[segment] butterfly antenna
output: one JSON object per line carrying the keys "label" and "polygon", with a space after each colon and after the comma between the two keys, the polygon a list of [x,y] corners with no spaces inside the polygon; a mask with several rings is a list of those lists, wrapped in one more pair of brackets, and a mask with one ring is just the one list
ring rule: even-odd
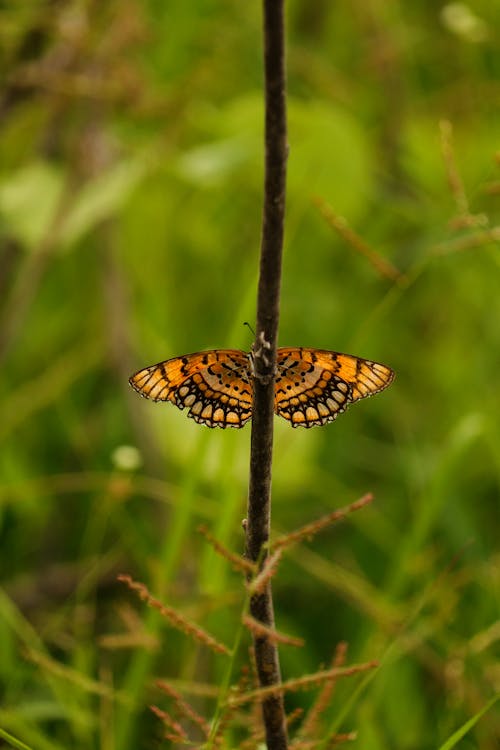
{"label": "butterfly antenna", "polygon": [[254,330],[251,325],[247,322],[246,321],[242,324],[245,326],[247,326],[255,338],[256,335]]}

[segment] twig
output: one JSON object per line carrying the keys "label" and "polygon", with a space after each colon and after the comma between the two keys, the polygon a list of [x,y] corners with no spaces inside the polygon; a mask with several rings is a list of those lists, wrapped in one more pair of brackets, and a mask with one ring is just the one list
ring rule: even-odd
{"label": "twig", "polygon": [[470,215],[469,204],[465,190],[456,161],[453,145],[453,128],[452,123],[448,120],[443,119],[439,122],[441,141],[441,147],[446,169],[448,183],[457,207],[458,216],[465,217]]}
{"label": "twig", "polygon": [[150,705],[150,709],[165,725],[173,731],[165,735],[170,741],[178,743],[184,743],[188,741],[188,735],[180,724],[180,723],[176,721],[166,712],[154,705]]}
{"label": "twig", "polygon": [[223,545],[213,536],[205,525],[200,525],[197,530],[199,531],[212,546],[217,553],[229,561],[236,570],[252,575],[255,571],[255,565],[247,560],[229,550]]}
{"label": "twig", "polygon": [[208,738],[210,731],[210,727],[206,720],[186,701],[176,689],[164,681],[158,680],[156,683],[157,687],[174,700],[177,709],[180,714],[198,726],[205,738]]}
{"label": "twig", "polygon": [[301,647],[305,644],[303,639],[290,636],[283,634],[264,625],[248,615],[244,615],[242,619],[244,625],[256,636],[261,636],[267,638],[276,643],[280,643]]}
{"label": "twig", "polygon": [[306,689],[320,685],[326,681],[335,680],[340,677],[349,676],[378,667],[378,661],[372,661],[346,667],[334,668],[317,672],[287,681],[277,685],[271,685],[264,688],[260,688],[246,693],[230,697],[228,702],[232,706],[239,706],[265,696],[275,694],[281,694],[285,691],[294,691],[300,689]]}
{"label": "twig", "polygon": [[[284,17],[284,0],[263,0],[264,24],[265,112],[265,177],[263,219],[257,309],[256,339],[253,353],[254,375],[254,388],[249,491],[246,530],[246,556],[250,561],[264,563],[267,555],[266,547],[270,532],[270,494],[273,434],[274,379],[278,326],[285,202],[287,146]],[[279,691],[272,690],[262,696],[262,709],[268,750],[286,750],[288,744],[283,697]],[[260,685],[264,688],[281,683],[277,645],[267,638],[254,635],[255,658]],[[274,630],[274,616],[270,580],[263,592],[253,594],[250,599],[250,613],[253,618]]]}
{"label": "twig", "polygon": [[317,197],[314,202],[327,222],[351,248],[367,259],[378,274],[394,282],[401,283],[405,281],[404,275],[393,265],[366,243],[348,224],[345,218],[336,215],[326,202]]}
{"label": "twig", "polygon": [[281,550],[277,550],[267,557],[258,575],[254,578],[249,580],[248,588],[252,596],[263,594],[277,570],[277,567],[281,558]]}
{"label": "twig", "polygon": [[451,220],[450,224],[454,228],[485,226],[488,222],[487,217],[483,214],[474,215],[470,213],[469,203],[463,182],[460,173],[456,159],[453,144],[453,124],[448,120],[444,119],[439,122],[443,158],[445,165],[447,179],[457,210],[457,215]]}
{"label": "twig", "polygon": [[334,523],[345,518],[349,514],[367,505],[374,499],[372,493],[368,493],[349,505],[334,511],[294,531],[280,537],[272,544],[272,550],[277,551],[285,548],[295,543],[300,542],[306,539],[310,539],[325,528]]}
{"label": "twig", "polygon": [[496,226],[489,229],[483,230],[478,230],[468,234],[459,236],[445,242],[436,245],[431,248],[432,252],[437,255],[444,255],[476,248],[491,243],[498,243],[500,240],[500,226]]}
{"label": "twig", "polygon": [[[321,716],[325,713],[336,683],[336,677],[331,680],[325,682],[320,692],[308,713],[300,728],[299,736],[304,738],[311,737],[320,736],[319,729]],[[332,661],[332,667],[337,668],[342,667],[345,661],[347,650],[347,642],[341,642],[337,644]]]}
{"label": "twig", "polygon": [[200,627],[183,616],[173,608],[164,604],[150,594],[146,586],[140,582],[134,581],[129,575],[121,574],[116,578],[121,582],[125,583],[129,588],[137,593],[140,598],[153,608],[158,610],[163,617],[169,620],[174,627],[207,646],[216,653],[229,654],[229,649]]}

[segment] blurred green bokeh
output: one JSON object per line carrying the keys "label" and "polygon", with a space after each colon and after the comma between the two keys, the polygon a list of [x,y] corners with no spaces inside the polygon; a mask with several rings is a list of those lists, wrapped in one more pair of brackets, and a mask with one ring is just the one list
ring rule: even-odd
{"label": "blurred green bokeh", "polygon": [[[263,182],[261,13],[260,2],[127,0],[29,0],[0,6],[2,90],[0,94],[0,341],[2,416],[0,423],[1,576],[0,605],[0,728],[36,749],[123,750],[158,747],[165,730],[147,708],[151,702],[171,711],[171,702],[153,686],[157,676],[172,681],[210,719],[227,664],[162,623],[116,580],[117,572],[127,572],[232,647],[244,602],[243,582],[195,530],[202,520],[227,547],[242,551],[250,430],[209,431],[173,408],[141,401],[126,384],[130,372],[162,359],[215,346],[249,349],[252,337],[242,323],[254,320]],[[273,510],[275,534],[294,529],[372,490],[376,501],[343,524],[286,553],[274,583],[277,628],[306,640],[304,649],[284,647],[281,654],[284,678],[298,677],[330,662],[337,642],[348,641],[348,663],[379,659],[377,672],[340,681],[324,718],[324,733],[357,731],[361,750],[425,750],[439,747],[489,702],[499,685],[498,661],[500,434],[498,372],[500,347],[498,9],[487,0],[469,4],[291,0],[288,5],[289,185],[279,344],[311,346],[348,352],[387,363],[398,373],[392,388],[322,429],[296,430],[276,420]],[[317,201],[344,218],[365,243],[400,272],[399,282],[388,278],[329,225]],[[461,750],[498,748],[500,722],[493,706],[460,741]],[[309,707],[315,692],[290,694],[286,708]],[[245,733],[229,729],[225,747],[236,747]]]}

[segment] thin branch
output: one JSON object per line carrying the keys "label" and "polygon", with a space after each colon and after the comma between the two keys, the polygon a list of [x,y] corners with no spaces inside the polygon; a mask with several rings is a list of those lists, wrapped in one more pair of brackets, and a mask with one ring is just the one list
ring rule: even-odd
{"label": "thin branch", "polygon": [[244,615],[242,619],[244,625],[255,635],[267,638],[276,643],[280,643],[300,647],[304,646],[304,639],[290,636],[283,634],[264,625],[248,615]]}
{"label": "thin branch", "polygon": [[470,212],[469,205],[463,182],[459,171],[455,156],[453,145],[453,128],[452,123],[448,120],[442,119],[439,124],[440,130],[442,151],[446,169],[448,183],[456,205],[458,216],[463,217],[470,216]]}
{"label": "thin branch", "polygon": [[212,546],[217,553],[229,561],[235,570],[251,575],[255,572],[255,565],[247,560],[229,550],[223,545],[213,536],[205,525],[200,525],[197,530],[199,531]]}
{"label": "thin branch", "polygon": [[229,697],[228,704],[233,707],[243,705],[256,699],[272,694],[282,694],[283,691],[293,691],[312,688],[322,685],[326,681],[336,680],[339,678],[353,675],[373,669],[377,668],[380,664],[374,660],[346,667],[333,668],[302,676],[298,678],[292,679],[280,684],[257,689],[249,692]]}
{"label": "thin branch", "polygon": [[159,611],[162,617],[168,620],[172,626],[183,632],[197,641],[207,646],[216,653],[229,654],[229,649],[223,644],[219,642],[206,631],[196,624],[186,618],[174,609],[164,604],[150,594],[145,585],[140,582],[134,581],[129,575],[121,574],[116,578],[121,582],[125,583],[131,590],[137,593],[141,600],[146,601],[149,606]]}
{"label": "thin branch", "polygon": [[452,219],[450,223],[453,228],[476,227],[484,227],[488,222],[487,217],[483,214],[472,215],[470,211],[469,203],[462,178],[459,170],[455,154],[453,139],[453,124],[449,121],[444,119],[439,122],[440,127],[441,143],[443,158],[445,165],[447,179],[457,210],[457,215]]}
{"label": "thin branch", "polygon": [[172,698],[180,715],[186,718],[198,726],[205,738],[208,738],[210,731],[210,727],[205,718],[198,713],[181,695],[173,686],[162,680],[158,680],[156,683],[157,687]]}
{"label": "thin branch", "polygon": [[431,252],[437,255],[444,255],[456,252],[460,252],[499,242],[500,240],[500,226],[496,226],[489,229],[473,231],[473,232],[465,235],[461,235],[452,239],[436,245],[431,248]]}
{"label": "thin branch", "polygon": [[334,511],[294,531],[280,537],[272,544],[272,551],[278,551],[297,543],[306,540],[310,540],[313,536],[334,523],[345,518],[351,513],[367,505],[374,499],[372,493],[368,493],[349,505]]}
{"label": "thin branch", "polygon": [[405,277],[398,269],[366,243],[348,224],[346,219],[335,214],[325,201],[318,197],[313,200],[314,202],[325,219],[328,223],[339,235],[346,243],[358,253],[366,258],[379,275],[397,283],[401,283],[405,281]]}
{"label": "thin branch", "polygon": [[255,595],[263,594],[277,570],[277,567],[281,558],[281,550],[277,550],[265,560],[259,573],[255,578],[249,580],[248,588],[252,596]]}
{"label": "thin branch", "polygon": [[166,735],[166,738],[173,742],[180,743],[186,743],[189,739],[187,734],[181,725],[172,716],[155,705],[151,705],[150,709],[165,725],[169,729],[174,730]]}
{"label": "thin branch", "polygon": [[[309,711],[299,730],[299,737],[306,738],[319,737],[321,732],[319,732],[321,717],[325,714],[336,684],[336,678],[324,683],[321,690]],[[339,668],[343,666],[345,661],[347,650],[347,642],[340,642],[337,646],[332,661],[332,668]]]}
{"label": "thin branch", "polygon": [[[265,186],[257,311],[256,339],[253,352],[254,374],[254,388],[249,491],[246,530],[246,558],[253,562],[265,563],[270,530],[270,496],[273,435],[274,379],[278,326],[285,202],[287,148],[285,58],[284,0],[263,0],[264,23],[265,113]],[[283,697],[280,692],[272,691],[262,696],[262,708],[268,750],[286,750],[288,744]],[[270,639],[254,634],[255,657],[260,685],[264,688],[279,684],[281,680],[277,647]],[[253,618],[274,630],[274,616],[270,580],[263,592],[252,594],[250,601],[250,613]]]}

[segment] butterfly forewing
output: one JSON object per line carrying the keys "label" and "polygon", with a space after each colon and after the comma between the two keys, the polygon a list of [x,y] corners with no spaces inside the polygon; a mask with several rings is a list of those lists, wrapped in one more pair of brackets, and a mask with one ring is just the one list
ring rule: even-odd
{"label": "butterfly forewing", "polygon": [[[156,401],[170,401],[182,409],[187,408],[189,417],[210,427],[242,427],[252,416],[253,381],[250,355],[238,350],[227,350],[206,351],[174,358],[141,370],[131,377],[129,382],[141,395]],[[322,425],[332,421],[352,403],[382,390],[392,383],[395,374],[389,367],[372,361],[341,353],[309,348],[284,348],[278,348],[275,384],[275,413],[290,422],[293,427]]]}
{"label": "butterfly forewing", "polygon": [[189,417],[200,423],[213,427],[241,427],[251,418],[252,392],[249,359],[247,354],[238,350],[213,350],[177,357],[157,364],[140,371],[131,377],[129,382],[141,395],[156,401],[171,401],[181,409],[187,408]]}

